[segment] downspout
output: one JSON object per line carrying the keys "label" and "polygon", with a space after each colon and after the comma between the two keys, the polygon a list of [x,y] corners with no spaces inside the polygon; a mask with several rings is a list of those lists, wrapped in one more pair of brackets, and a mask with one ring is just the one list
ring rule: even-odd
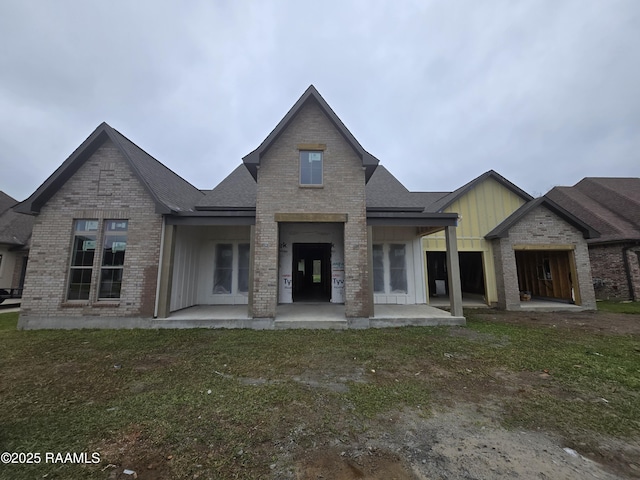
{"label": "downspout", "polygon": [[162,218],[161,237],[158,269],[156,287],[155,303],[154,308],[154,313],[153,317],[155,320],[158,316],[159,304],[160,286],[162,273],[162,268],[164,252],[165,228],[166,222],[166,218],[163,214]]}

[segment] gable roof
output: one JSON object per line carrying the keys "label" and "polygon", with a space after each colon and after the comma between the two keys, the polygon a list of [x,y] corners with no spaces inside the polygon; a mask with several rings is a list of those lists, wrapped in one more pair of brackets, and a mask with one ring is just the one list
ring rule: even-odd
{"label": "gable roof", "polygon": [[268,150],[290,124],[304,105],[308,102],[315,102],[359,157],[365,170],[365,180],[368,181],[378,165],[379,160],[364,149],[342,122],[320,94],[313,85],[310,85],[303,94],[273,130],[257,148],[242,158],[244,164],[254,178],[257,179],[257,168],[260,164],[262,155]]}
{"label": "gable roof", "polygon": [[143,150],[103,121],[92,133],[32,195],[14,208],[21,213],[37,214],[41,208],[78,170],[105,141],[111,140],[118,149],[132,169],[138,179],[155,202],[157,213],[168,214],[192,209],[194,204],[202,197],[203,193]]}
{"label": "gable roof", "polygon": [[582,232],[584,239],[599,237],[599,233],[592,226],[588,225],[548,198],[542,196],[523,205],[487,234],[485,238],[489,240],[506,237],[510,229],[515,225],[531,211],[540,206],[544,207],[551,211]]}
{"label": "gable roof", "polygon": [[235,169],[213,189],[205,193],[205,195],[195,206],[196,210],[255,210],[256,204],[257,184],[247,169],[241,164]]}
{"label": "gable roof", "polygon": [[368,211],[401,210],[409,210],[424,211],[426,208],[437,200],[448,194],[448,192],[411,192],[394,176],[383,165],[379,165],[374,172],[366,186],[366,206]]}
{"label": "gable roof", "polygon": [[29,241],[33,226],[34,218],[28,215],[24,215],[16,212],[11,208],[19,202],[14,199],[0,190],[0,244],[4,244],[16,246],[25,246]]}
{"label": "gable roof", "polygon": [[591,225],[601,233],[601,237],[589,243],[603,243],[640,240],[640,178],[606,178],[586,177],[572,187],[554,187],[545,195],[585,222]]}
{"label": "gable roof", "polygon": [[18,203],[17,200],[16,200],[4,192],[0,190],[0,215],[13,206]]}
{"label": "gable roof", "polygon": [[479,184],[490,178],[496,181],[509,190],[526,201],[533,200],[533,197],[493,170],[489,170],[461,187],[436,201],[429,206],[428,210],[434,212],[441,212]]}

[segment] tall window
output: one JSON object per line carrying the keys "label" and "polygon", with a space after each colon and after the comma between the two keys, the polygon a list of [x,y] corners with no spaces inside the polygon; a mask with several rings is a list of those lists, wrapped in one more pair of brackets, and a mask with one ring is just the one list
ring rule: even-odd
{"label": "tall window", "polygon": [[100,276],[100,282],[98,299],[116,299],[120,298],[124,263],[127,241],[128,220],[107,220],[105,224],[102,262]]}
{"label": "tall window", "polygon": [[96,238],[98,227],[98,220],[76,220],[74,227],[74,236],[72,250],[68,293],[67,298],[70,300],[88,300],[90,291],[93,264],[96,247]]}
{"label": "tall window", "polygon": [[381,244],[372,245],[373,249],[373,264],[374,286],[374,293],[384,293],[385,288],[384,281],[384,258],[383,245]]}
{"label": "tall window", "polygon": [[300,151],[300,185],[323,185],[323,151]]}
{"label": "tall window", "polygon": [[392,293],[407,293],[407,278],[405,254],[405,244],[391,244],[389,250],[390,283],[390,288]]}
{"label": "tall window", "polygon": [[249,289],[249,275],[250,247],[249,243],[237,243],[216,244],[215,248],[215,257],[213,291],[214,294],[226,294],[247,293]]}
{"label": "tall window", "polygon": [[227,294],[232,292],[233,259],[233,244],[217,244],[216,247],[214,276],[214,293],[218,293]]}
{"label": "tall window", "polygon": [[248,293],[249,271],[250,250],[250,246],[248,243],[238,244],[238,291],[244,293]]}

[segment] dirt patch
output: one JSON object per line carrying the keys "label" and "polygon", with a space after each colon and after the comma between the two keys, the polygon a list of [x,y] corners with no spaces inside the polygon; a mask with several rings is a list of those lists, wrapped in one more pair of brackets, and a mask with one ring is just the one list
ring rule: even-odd
{"label": "dirt patch", "polygon": [[170,463],[173,458],[169,455],[165,455],[157,451],[152,443],[145,434],[142,426],[131,425],[127,431],[115,439],[98,445],[95,450],[100,452],[101,458],[109,462],[102,469],[109,480],[130,480],[134,478],[150,480],[158,480],[172,478]]}
{"label": "dirt patch", "polygon": [[341,450],[336,448],[330,448],[326,450],[313,452],[297,463],[295,470],[295,479],[315,479],[347,480],[356,479],[383,480],[412,480],[417,479],[410,466],[405,463],[399,455],[387,451],[370,448],[363,452],[356,449]]}
{"label": "dirt patch", "polygon": [[478,320],[497,321],[502,323],[533,326],[546,326],[593,333],[600,333],[612,335],[640,334],[640,315],[635,315],[605,312],[521,312],[513,311],[509,312],[497,310],[481,310],[470,313],[472,317]]}
{"label": "dirt patch", "polygon": [[[578,448],[570,448],[558,438],[545,433],[520,430],[507,430],[499,425],[500,410],[495,404],[487,403],[482,405],[460,404],[451,409],[435,411],[430,417],[424,418],[419,412],[407,410],[376,422],[360,437],[347,445],[323,448],[301,454],[296,459],[294,472],[286,476],[281,470],[274,478],[290,478],[298,480],[325,479],[385,479],[412,480],[512,478],[568,479],[575,478],[610,480],[633,477],[634,468],[640,468],[632,462],[621,477],[583,455]],[[628,460],[640,457],[640,445],[623,444],[601,439],[602,452],[611,454],[615,448],[623,447]]]}

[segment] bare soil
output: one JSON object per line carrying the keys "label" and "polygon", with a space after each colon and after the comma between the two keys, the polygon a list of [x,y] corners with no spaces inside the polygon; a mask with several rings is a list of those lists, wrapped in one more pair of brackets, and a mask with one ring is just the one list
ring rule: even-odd
{"label": "bare soil", "polygon": [[[276,470],[273,478],[312,479],[386,479],[410,480],[523,478],[528,479],[593,479],[610,480],[640,477],[640,438],[624,441],[609,437],[592,438],[590,442],[577,445],[570,444],[555,434],[543,431],[509,430],[501,425],[501,398],[529,389],[546,381],[545,374],[522,372],[518,374],[505,371],[488,372],[487,381],[473,383],[449,378],[448,371],[435,368],[428,374],[443,381],[443,388],[435,393],[437,407],[427,415],[407,410],[370,422],[364,433],[348,441],[335,440],[310,451],[297,452],[294,470]],[[640,334],[640,320],[639,316],[601,312],[552,313],[506,312],[488,310],[474,314],[474,318],[520,325],[545,326],[609,335]],[[452,335],[477,336],[483,335],[464,328],[450,331]]]}
{"label": "bare soil", "polygon": [[592,333],[600,333],[612,335],[640,334],[640,315],[635,315],[604,312],[565,312],[561,313],[553,312],[510,312],[495,310],[483,310],[473,314],[475,318],[481,320],[496,321],[511,324],[538,326],[548,326]]}

